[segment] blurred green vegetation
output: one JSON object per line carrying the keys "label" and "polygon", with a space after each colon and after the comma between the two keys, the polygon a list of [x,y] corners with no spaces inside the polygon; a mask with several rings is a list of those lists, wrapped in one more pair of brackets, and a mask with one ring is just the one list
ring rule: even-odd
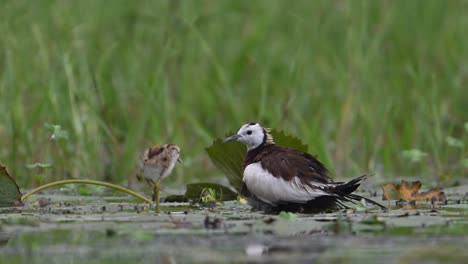
{"label": "blurred green vegetation", "polygon": [[[180,145],[185,163],[177,168],[173,180],[178,183],[220,175],[210,162],[204,148],[229,131],[236,130],[246,122],[257,121],[300,137],[309,145],[309,152],[316,154],[334,171],[335,177],[344,178],[371,171],[388,178],[394,175],[422,175],[432,180],[466,176],[468,133],[464,128],[468,118],[468,1],[413,0],[373,1],[282,1],[278,0],[238,1],[139,1],[113,0],[50,1],[4,0],[0,12],[0,160],[22,184],[33,185],[35,172],[26,167],[37,162],[50,164],[45,181],[68,178],[88,178],[118,182],[133,178],[138,157],[144,148],[153,144],[174,143]],[[401,153],[418,153],[418,158],[407,157]]]}

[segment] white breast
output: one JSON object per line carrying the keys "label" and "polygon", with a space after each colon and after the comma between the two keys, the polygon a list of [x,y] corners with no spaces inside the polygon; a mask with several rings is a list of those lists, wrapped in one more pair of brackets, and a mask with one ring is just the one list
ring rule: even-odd
{"label": "white breast", "polygon": [[[310,187],[310,186],[302,184],[298,177],[294,177],[294,180],[290,181],[286,181],[281,177],[275,177],[261,167],[260,161],[256,163],[253,163],[247,166],[244,171],[243,180],[247,186],[248,190],[259,199],[272,205],[276,205],[279,201],[286,202],[304,203],[320,196],[331,195],[319,189]],[[327,185],[321,184],[316,184],[317,187],[324,187]]]}
{"label": "white breast", "polygon": [[158,164],[154,165],[150,165],[148,164],[143,167],[143,174],[146,179],[151,180],[154,182],[160,177],[164,169],[161,165]]}
{"label": "white breast", "polygon": [[174,168],[177,161],[178,156],[177,158],[176,156],[175,158],[173,158],[170,162],[169,166],[163,173],[161,177],[163,179],[169,176],[172,171]]}

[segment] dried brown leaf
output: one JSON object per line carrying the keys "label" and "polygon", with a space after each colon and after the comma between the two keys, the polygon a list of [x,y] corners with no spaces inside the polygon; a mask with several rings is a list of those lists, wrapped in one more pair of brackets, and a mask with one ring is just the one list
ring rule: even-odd
{"label": "dried brown leaf", "polygon": [[435,202],[444,202],[446,199],[445,194],[437,187],[424,192],[419,192],[422,185],[420,181],[409,182],[402,179],[402,185],[388,184],[383,185],[383,200],[394,200],[417,201],[426,201],[434,203]]}

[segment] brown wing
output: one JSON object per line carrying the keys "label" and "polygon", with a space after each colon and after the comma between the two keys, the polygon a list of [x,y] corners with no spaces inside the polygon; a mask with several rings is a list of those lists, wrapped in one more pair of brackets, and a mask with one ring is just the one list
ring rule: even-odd
{"label": "brown wing", "polygon": [[249,163],[260,161],[263,168],[276,177],[282,177],[283,179],[288,181],[292,179],[296,176],[305,184],[310,184],[311,182],[324,183],[331,183],[332,181],[328,171],[322,163],[315,158],[308,154],[273,144],[270,145],[260,146],[261,149],[251,151],[246,160],[249,159]]}
{"label": "brown wing", "polygon": [[165,149],[165,148],[158,145],[155,145],[147,150],[147,156],[146,154],[147,159],[151,159],[156,156],[162,153]]}

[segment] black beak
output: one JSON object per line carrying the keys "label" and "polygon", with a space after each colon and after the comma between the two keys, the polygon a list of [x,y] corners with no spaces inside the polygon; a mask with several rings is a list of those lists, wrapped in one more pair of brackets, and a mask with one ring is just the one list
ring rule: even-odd
{"label": "black beak", "polygon": [[231,136],[224,139],[223,142],[224,143],[231,142],[229,141],[234,141],[240,138],[241,136],[237,134],[232,136]]}

